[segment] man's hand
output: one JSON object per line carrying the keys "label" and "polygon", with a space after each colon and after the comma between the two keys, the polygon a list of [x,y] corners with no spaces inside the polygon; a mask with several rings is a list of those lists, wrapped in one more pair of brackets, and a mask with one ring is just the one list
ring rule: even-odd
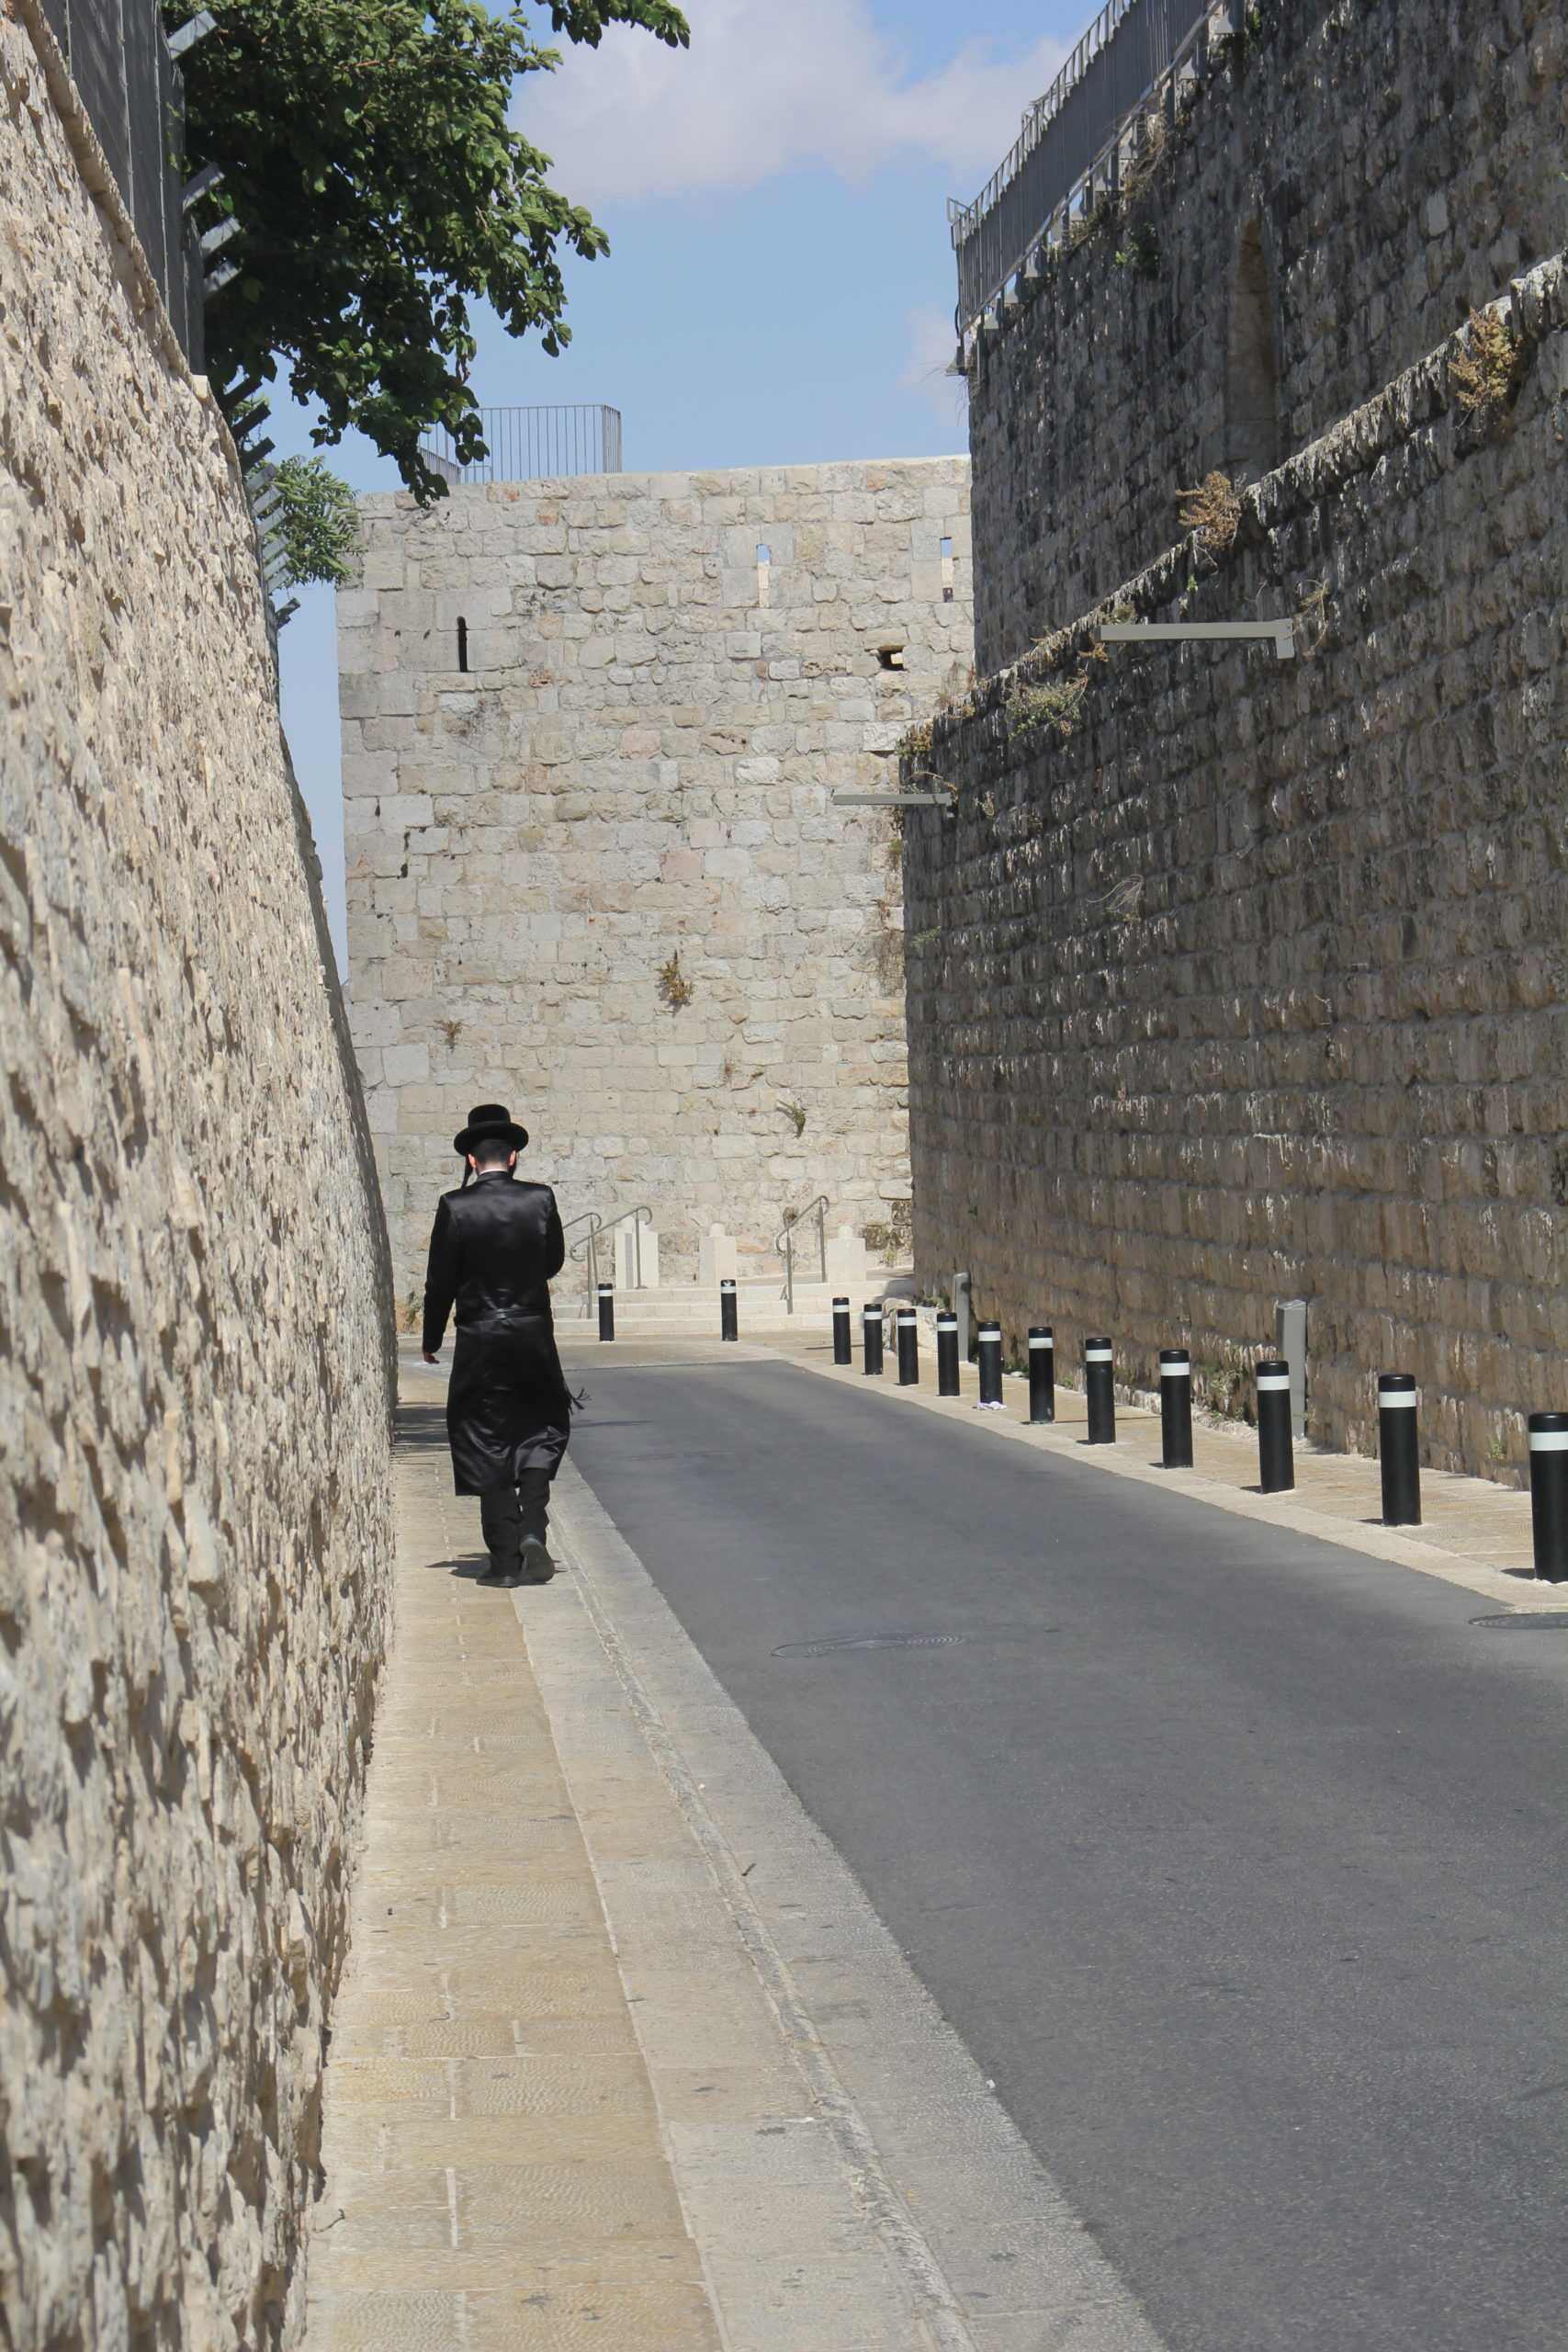
{"label": "man's hand", "polygon": [[423,1351],[423,1361],[428,1364],[436,1364],[439,1360],[438,1353],[426,1351]]}

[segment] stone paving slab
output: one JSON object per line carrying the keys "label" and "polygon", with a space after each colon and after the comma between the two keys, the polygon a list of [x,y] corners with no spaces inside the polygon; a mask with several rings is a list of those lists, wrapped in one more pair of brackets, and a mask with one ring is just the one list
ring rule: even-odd
{"label": "stone paving slab", "polygon": [[604,1914],[510,1594],[478,1586],[476,1506],[451,1497],[445,1448],[406,1453],[400,1465],[398,1631],[378,1724],[355,1888],[352,1950],[327,2071],[323,2143],[325,2187],[310,2229],[307,2352],[558,2352],[591,2344],[627,2352],[716,2352],[719,2342],[700,2255],[686,2224]]}

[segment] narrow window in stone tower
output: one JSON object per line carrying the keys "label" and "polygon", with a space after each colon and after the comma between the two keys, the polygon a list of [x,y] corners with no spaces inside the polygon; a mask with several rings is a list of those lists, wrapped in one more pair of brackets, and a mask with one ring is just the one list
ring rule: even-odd
{"label": "narrow window in stone tower", "polygon": [[941,571],[942,601],[953,601],[954,594],[954,566],[952,537],[944,536],[941,541]]}
{"label": "narrow window in stone tower", "polygon": [[467,673],[468,668],[468,626],[466,618],[459,616],[457,621],[457,666],[460,673]]}
{"label": "narrow window in stone tower", "polygon": [[1254,219],[1243,228],[1233,294],[1226,379],[1226,468],[1235,481],[1254,481],[1280,463],[1278,376],[1270,277],[1259,223]]}
{"label": "narrow window in stone tower", "polygon": [[771,548],[766,543],[759,543],[756,549],[757,570],[757,605],[761,609],[770,606]]}
{"label": "narrow window in stone tower", "polygon": [[878,647],[878,663],[884,671],[904,670],[904,650],[901,644],[890,643]]}

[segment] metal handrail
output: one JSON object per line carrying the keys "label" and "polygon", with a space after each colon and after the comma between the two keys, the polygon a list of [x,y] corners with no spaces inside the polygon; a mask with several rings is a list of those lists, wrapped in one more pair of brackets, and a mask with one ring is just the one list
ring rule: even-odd
{"label": "metal handrail", "polygon": [[581,1261],[585,1249],[594,1258],[598,1239],[629,1219],[633,1220],[634,1288],[643,1288],[640,1235],[644,1224],[652,1227],[655,1214],[649,1204],[637,1204],[606,1219],[599,1218],[583,1240],[570,1252],[574,1260]]}
{"label": "metal handrail", "polygon": [[785,1261],[784,1295],[787,1314],[794,1314],[795,1264],[795,1237],[801,1224],[814,1218],[818,1228],[820,1269],[819,1280],[827,1281],[825,1217],[830,1203],[827,1195],[818,1195],[800,1210],[786,1216],[784,1227],[774,1241],[775,1250],[783,1250]]}
{"label": "metal handrail", "polygon": [[604,1220],[597,1211],[589,1210],[575,1216],[563,1227],[563,1236],[570,1233],[577,1224],[586,1223],[589,1228],[583,1241],[572,1247],[568,1254],[572,1262],[582,1262],[585,1249],[587,1253],[587,1272],[590,1310],[592,1306],[597,1291],[597,1266],[596,1238],[604,1226]]}

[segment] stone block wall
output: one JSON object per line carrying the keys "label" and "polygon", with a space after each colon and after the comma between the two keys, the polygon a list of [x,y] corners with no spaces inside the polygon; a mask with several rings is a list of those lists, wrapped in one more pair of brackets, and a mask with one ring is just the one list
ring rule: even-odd
{"label": "stone block wall", "polygon": [[717,1222],[752,1250],[766,1250],[791,1209],[825,1192],[836,1224],[880,1222],[908,1190],[898,854],[888,812],[833,807],[837,786],[886,787],[890,763],[870,757],[970,673],[966,462],[958,458],[458,487],[425,515],[402,496],[364,500],[362,584],[339,595],[351,1012],[388,1203],[400,1300],[419,1291],[435,1195],[458,1176],[450,1141],[472,1102],[505,1098],[535,1135],[527,1171],[555,1184],[565,1216],[652,1206],[669,1271],[694,1267],[699,1233]]}
{"label": "stone block wall", "polygon": [[372,1158],[305,824],[280,735],[254,544],[232,447],[210,401],[186,373],[42,20],[24,0],[0,32],[0,2337],[15,2352],[287,2346],[303,2318],[302,2216],[315,2186],[323,2030],[345,1943],[348,1859],[387,1619],[391,1291]]}
{"label": "stone block wall", "polygon": [[983,336],[971,382],[977,661],[982,675],[1013,660],[1156,557],[1177,535],[1178,493],[1214,469],[1250,481],[1302,448],[1435,345],[1509,278],[1568,244],[1568,18],[1552,0],[1263,0],[1258,31],[1233,47],[1117,216],[1056,259],[995,335]]}
{"label": "stone block wall", "polygon": [[1517,281],[1506,300],[1523,360],[1516,401],[1489,418],[1459,403],[1447,347],[1409,370],[1247,495],[1235,541],[1208,555],[1189,541],[1116,591],[1125,609],[1146,620],[1298,614],[1302,658],[1208,644],[1092,652],[1092,613],[1020,669],[983,683],[973,715],[939,719],[929,760],[959,787],[955,813],[912,812],[905,847],[917,1274],[929,1294],[970,1268],[977,1310],[1000,1315],[1016,1351],[1031,1321],[1052,1321],[1067,1366],[1090,1330],[1113,1334],[1122,1382],[1152,1388],[1158,1346],[1189,1340],[1209,1400],[1239,1410],[1277,1299],[1309,1298],[1310,1433],[1337,1445],[1371,1445],[1378,1370],[1417,1374],[1428,1459],[1483,1475],[1509,1475],[1523,1462],[1522,1413],[1568,1403],[1568,271],[1561,256]]}

